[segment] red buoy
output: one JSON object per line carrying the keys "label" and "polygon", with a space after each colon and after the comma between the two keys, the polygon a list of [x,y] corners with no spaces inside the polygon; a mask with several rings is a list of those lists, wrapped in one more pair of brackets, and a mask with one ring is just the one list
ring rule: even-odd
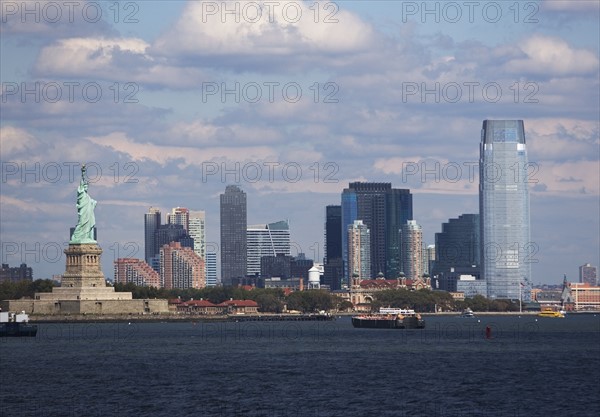
{"label": "red buoy", "polygon": [[486,326],[486,339],[490,339],[491,337],[491,328],[488,324],[488,326]]}

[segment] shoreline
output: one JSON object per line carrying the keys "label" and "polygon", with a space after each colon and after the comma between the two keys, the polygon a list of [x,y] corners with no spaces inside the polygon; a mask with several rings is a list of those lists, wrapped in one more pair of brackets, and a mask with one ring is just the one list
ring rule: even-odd
{"label": "shoreline", "polygon": [[[212,315],[167,313],[165,314],[134,314],[112,315],[77,314],[69,315],[37,315],[29,314],[29,323],[67,323],[90,322],[113,323],[131,322],[140,323],[171,322],[221,322],[256,321],[326,321],[325,315],[313,314],[259,314],[221,315]],[[335,319],[338,315],[331,315],[331,320]]]}
{"label": "shoreline", "polygon": [[[224,322],[263,321],[267,322],[280,321],[325,321],[322,315],[314,314],[272,314],[230,315],[226,316],[220,315],[197,315],[181,314],[171,313],[173,314],[139,315],[94,315],[90,314],[68,315],[39,315],[29,314],[29,323],[73,323],[88,322],[111,323],[133,322],[138,323],[173,322]],[[536,316],[538,312],[526,311],[528,312],[474,312],[476,316]],[[461,312],[443,312],[439,313],[419,313],[423,316],[428,317],[442,316],[452,317],[460,317]],[[344,316],[352,316],[360,313],[354,312],[350,313],[344,312],[330,314],[334,319]],[[600,311],[568,312],[567,315],[595,314],[600,314]]]}

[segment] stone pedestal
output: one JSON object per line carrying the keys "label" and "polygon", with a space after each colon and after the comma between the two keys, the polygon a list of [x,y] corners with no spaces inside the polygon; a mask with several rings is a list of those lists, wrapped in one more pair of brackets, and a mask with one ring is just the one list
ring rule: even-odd
{"label": "stone pedestal", "polygon": [[132,292],[115,292],[113,287],[107,287],[105,277],[101,269],[100,259],[101,259],[102,250],[96,243],[87,243],[85,244],[70,244],[68,249],[65,249],[66,259],[66,270],[62,278],[61,287],[53,289],[52,293],[36,293],[36,300],[132,300]]}
{"label": "stone pedestal", "polygon": [[106,287],[106,282],[105,277],[101,269],[100,257],[103,251],[97,244],[70,244],[68,249],[63,250],[66,256],[66,271],[63,275],[61,283],[61,287],[66,288],[83,288]]}

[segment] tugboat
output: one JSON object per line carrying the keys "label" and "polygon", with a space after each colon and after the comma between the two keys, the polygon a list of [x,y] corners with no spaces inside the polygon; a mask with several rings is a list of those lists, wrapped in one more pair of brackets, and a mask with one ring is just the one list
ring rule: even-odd
{"label": "tugboat", "polygon": [[421,317],[421,315],[412,310],[407,309],[381,308],[379,313],[359,315],[352,317],[352,325],[356,328],[374,328],[397,329],[421,329],[425,328],[425,322]]}
{"label": "tugboat", "polygon": [[0,337],[35,337],[37,333],[37,325],[28,324],[29,317],[23,310],[20,314],[8,312],[0,312]]}

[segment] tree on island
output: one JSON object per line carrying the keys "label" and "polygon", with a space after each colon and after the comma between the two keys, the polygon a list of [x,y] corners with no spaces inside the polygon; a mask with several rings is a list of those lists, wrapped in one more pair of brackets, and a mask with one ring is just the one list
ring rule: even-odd
{"label": "tree on island", "polygon": [[305,313],[315,313],[321,311],[327,311],[332,309],[337,304],[334,298],[335,296],[324,290],[308,290],[304,291],[299,291],[291,293],[287,298],[287,306],[288,310],[296,310]]}
{"label": "tree on island", "polygon": [[337,310],[340,311],[349,311],[353,310],[354,306],[351,301],[346,300],[342,300],[337,306]]}
{"label": "tree on island", "polygon": [[256,297],[255,301],[258,303],[260,312],[279,313],[283,311],[284,304],[280,298],[273,294],[265,293],[261,293]]}
{"label": "tree on island", "polygon": [[0,300],[17,300],[26,297],[33,298],[36,292],[51,292],[53,287],[55,286],[55,282],[50,279],[38,280],[40,279],[31,281],[27,280],[13,281],[0,281]]}
{"label": "tree on island", "polygon": [[[130,283],[125,284],[117,283],[113,286],[117,292],[125,291],[132,292],[134,299],[152,299],[156,298],[169,299],[180,298],[184,301],[204,299],[216,304],[230,299],[247,300],[253,300],[257,302],[261,312],[281,313],[285,304],[288,310],[295,310],[307,313],[336,309],[340,311],[348,311],[354,307],[350,302],[324,290],[310,290],[293,292],[286,297],[281,289],[272,289],[254,288],[249,290],[239,287],[209,287],[201,289],[169,289],[141,286]],[[435,312],[437,308],[442,311],[461,311],[469,307],[474,311],[492,311],[496,312],[513,311],[519,311],[518,303],[510,300],[490,300],[480,295],[465,299],[464,301],[454,300],[448,292],[423,289],[413,291],[405,289],[392,289],[375,292],[371,307],[371,311],[379,311],[380,307],[410,308],[420,312]],[[26,288],[10,294],[33,294],[42,290],[31,291]],[[24,295],[9,297],[4,297],[0,299],[17,299]]]}

